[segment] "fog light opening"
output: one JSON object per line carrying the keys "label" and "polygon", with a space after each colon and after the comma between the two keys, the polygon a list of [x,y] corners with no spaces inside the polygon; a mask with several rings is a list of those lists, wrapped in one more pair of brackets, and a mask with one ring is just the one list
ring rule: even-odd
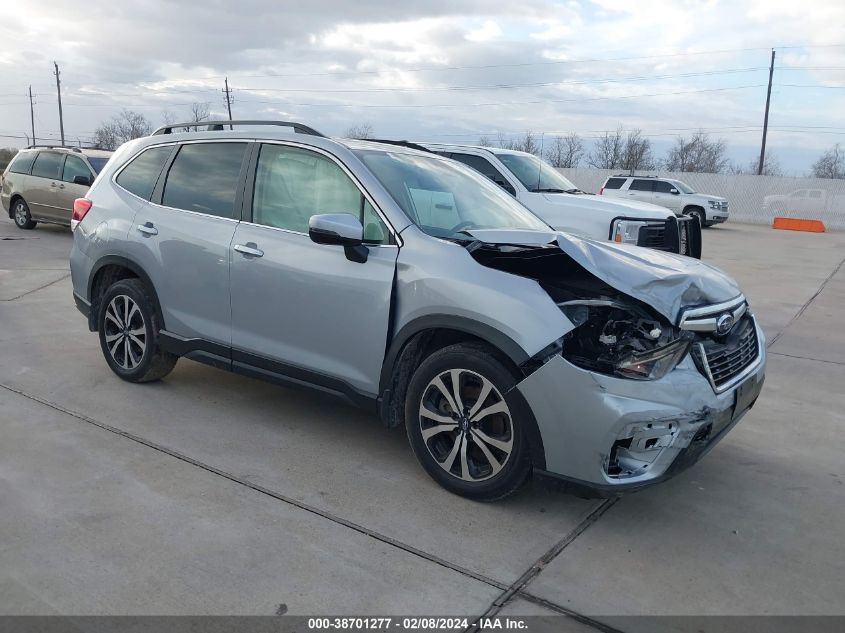
{"label": "fog light opening", "polygon": [[607,475],[612,478],[621,479],[633,477],[644,474],[652,466],[664,449],[673,443],[678,431],[678,426],[676,421],[656,423],[635,423],[624,428],[612,445],[606,468]]}

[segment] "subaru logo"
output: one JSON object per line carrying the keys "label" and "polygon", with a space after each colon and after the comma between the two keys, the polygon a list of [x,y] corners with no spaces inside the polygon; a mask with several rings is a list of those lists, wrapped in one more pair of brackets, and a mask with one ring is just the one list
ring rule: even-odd
{"label": "subaru logo", "polygon": [[718,334],[723,335],[728,333],[732,328],[734,324],[734,319],[733,315],[729,313],[725,313],[719,317],[716,322],[716,330]]}

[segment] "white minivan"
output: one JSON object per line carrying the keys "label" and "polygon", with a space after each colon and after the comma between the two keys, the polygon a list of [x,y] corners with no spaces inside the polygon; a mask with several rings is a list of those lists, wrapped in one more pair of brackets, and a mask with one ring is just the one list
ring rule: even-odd
{"label": "white minivan", "polygon": [[532,154],[520,151],[487,147],[449,144],[421,143],[414,145],[468,165],[491,179],[555,229],[593,238],[637,245],[701,258],[701,235],[698,223],[657,205],[630,200],[608,200],[584,192],[549,164]]}

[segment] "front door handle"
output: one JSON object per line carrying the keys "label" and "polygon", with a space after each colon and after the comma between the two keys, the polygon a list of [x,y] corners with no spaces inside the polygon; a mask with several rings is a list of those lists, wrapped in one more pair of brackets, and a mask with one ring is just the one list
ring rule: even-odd
{"label": "front door handle", "polygon": [[248,242],[246,245],[237,244],[233,247],[235,251],[239,252],[246,256],[257,257],[261,257],[264,255],[264,251],[258,248],[256,244],[252,242]]}
{"label": "front door handle", "polygon": [[147,222],[144,224],[140,224],[137,226],[137,230],[145,235],[150,236],[157,235],[158,231],[151,222]]}
{"label": "front door handle", "polygon": [[57,186],[61,189],[64,189],[65,187],[66,186],[62,183]]}

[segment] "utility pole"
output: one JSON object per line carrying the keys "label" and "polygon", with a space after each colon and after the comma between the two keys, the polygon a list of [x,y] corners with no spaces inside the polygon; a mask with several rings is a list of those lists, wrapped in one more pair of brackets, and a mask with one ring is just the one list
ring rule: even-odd
{"label": "utility pole", "polygon": [[[229,121],[232,121],[231,104],[232,100],[231,95],[231,91],[228,85],[228,79],[226,76],[224,79],[224,84],[225,86],[223,90],[225,97],[228,113]],[[230,123],[230,131],[234,128]]]}
{"label": "utility pole", "polygon": [[29,85],[29,95],[31,118],[32,145],[36,145],[34,126],[34,118],[33,97],[31,87]]}
{"label": "utility pole", "polygon": [[63,118],[61,98],[60,75],[59,69],[57,63],[54,61],[55,72],[57,89],[58,103],[59,117],[60,129],[61,145],[64,146],[65,145],[65,141],[63,123]]}
{"label": "utility pole", "polygon": [[772,84],[773,73],[776,51],[772,49],[766,102],[764,118],[764,124],[763,129],[761,150],[758,167],[758,175],[762,175],[764,167],[765,153],[766,148],[767,132]]}

